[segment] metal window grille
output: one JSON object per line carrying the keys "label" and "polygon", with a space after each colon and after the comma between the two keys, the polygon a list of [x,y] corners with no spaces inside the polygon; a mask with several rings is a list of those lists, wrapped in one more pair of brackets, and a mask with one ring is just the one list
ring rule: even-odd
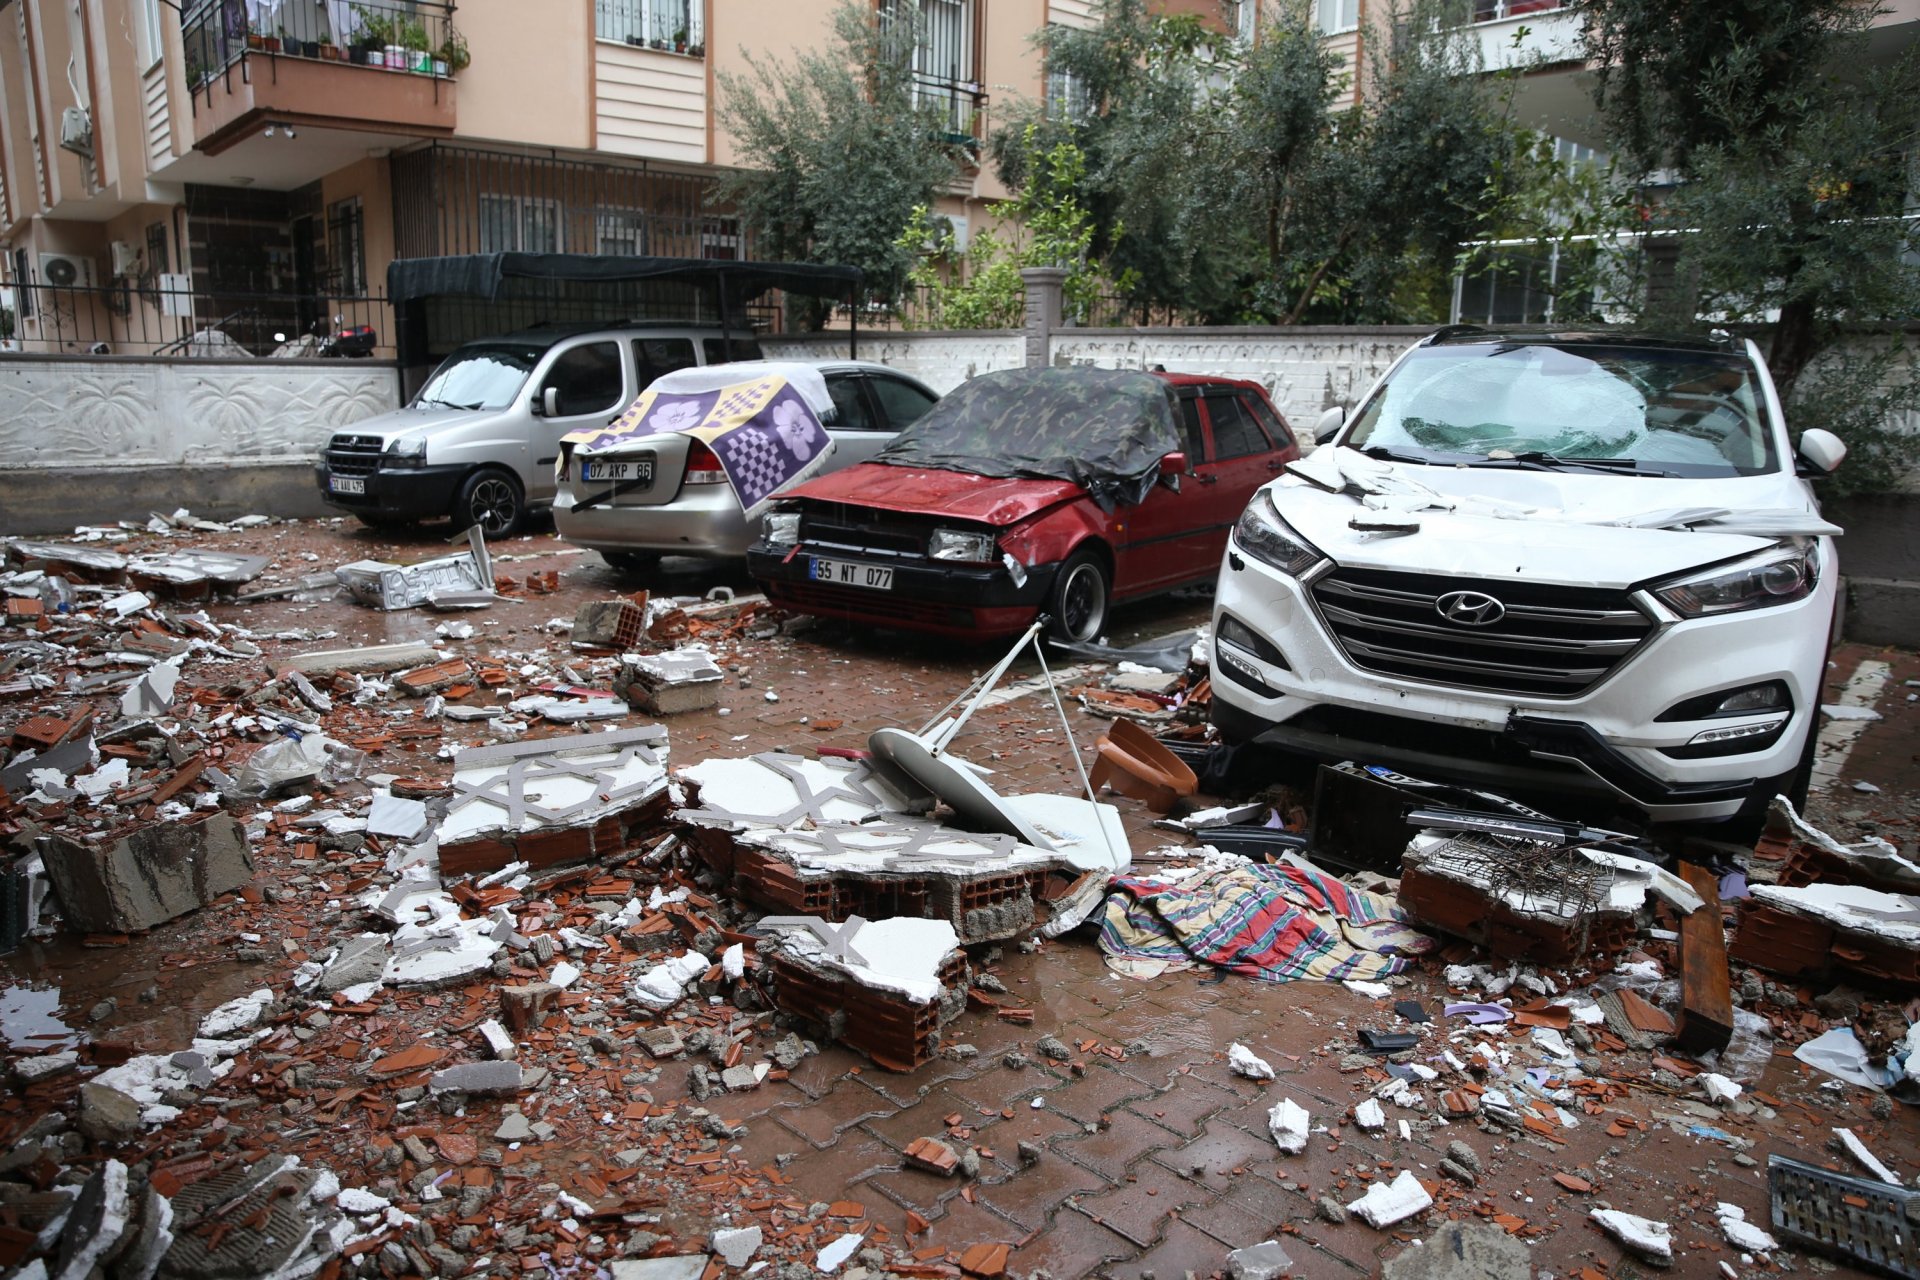
{"label": "metal window grille", "polygon": [[938,110],[944,130],[956,137],[973,137],[974,117],[980,98],[974,36],[975,29],[973,0],[918,0],[921,34],[913,55],[915,103]]}
{"label": "metal window grille", "polygon": [[334,288],[343,293],[359,293],[365,290],[364,218],[360,198],[356,195],[328,206],[327,224],[329,257]]}
{"label": "metal window grille", "polygon": [[595,0],[595,33],[597,38],[632,45],[681,51],[704,46],[704,7],[700,0]]}

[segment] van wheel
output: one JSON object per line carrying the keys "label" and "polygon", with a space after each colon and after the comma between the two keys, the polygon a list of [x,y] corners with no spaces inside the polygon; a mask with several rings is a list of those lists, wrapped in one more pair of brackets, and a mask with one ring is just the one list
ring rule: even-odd
{"label": "van wheel", "polygon": [[492,469],[484,469],[471,474],[462,486],[452,512],[454,520],[463,526],[479,525],[488,538],[505,538],[516,532],[525,519],[524,499],[518,482],[508,472]]}
{"label": "van wheel", "polygon": [[601,551],[602,558],[612,569],[624,574],[647,572],[657,567],[661,560],[661,554],[656,552],[638,551]]}
{"label": "van wheel", "polygon": [[1109,603],[1110,587],[1106,568],[1097,553],[1083,549],[1075,553],[1061,568],[1049,597],[1048,608],[1051,618],[1049,633],[1056,639],[1087,643],[1097,640],[1104,630]]}

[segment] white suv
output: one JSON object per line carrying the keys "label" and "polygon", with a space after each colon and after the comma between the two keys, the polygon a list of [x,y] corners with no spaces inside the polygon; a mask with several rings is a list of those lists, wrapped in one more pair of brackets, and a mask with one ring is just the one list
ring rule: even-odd
{"label": "white suv", "polygon": [[1510,790],[1612,796],[1659,822],[1757,817],[1774,793],[1804,789],[1839,580],[1831,525],[1821,519],[1806,479],[1838,466],[1845,447],[1827,431],[1806,431],[1796,456],[1763,358],[1751,342],[1589,334],[1506,334],[1459,327],[1438,332],[1402,355],[1346,421],[1337,407],[1321,420],[1323,446],[1257,494],[1235,528],[1220,573],[1213,620],[1213,718],[1224,737]]}

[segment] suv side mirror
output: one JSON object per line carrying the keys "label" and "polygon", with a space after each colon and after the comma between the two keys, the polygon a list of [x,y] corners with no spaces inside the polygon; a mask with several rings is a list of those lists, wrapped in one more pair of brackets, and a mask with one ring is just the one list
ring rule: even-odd
{"label": "suv side mirror", "polygon": [[1811,428],[1802,433],[1797,448],[1799,464],[1795,469],[1803,476],[1822,476],[1830,474],[1840,466],[1847,454],[1847,445],[1831,432],[1818,428]]}
{"label": "suv side mirror", "polygon": [[1318,419],[1314,431],[1314,441],[1316,445],[1323,445],[1331,442],[1345,424],[1345,410],[1343,406],[1335,405],[1325,410]]}

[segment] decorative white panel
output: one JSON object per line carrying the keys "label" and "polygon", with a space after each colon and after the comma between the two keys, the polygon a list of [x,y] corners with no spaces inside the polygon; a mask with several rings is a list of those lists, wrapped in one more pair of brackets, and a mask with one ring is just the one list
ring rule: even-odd
{"label": "decorative white panel", "polygon": [[161,167],[171,158],[173,148],[166,68],[164,62],[156,64],[143,75],[143,117],[146,151],[150,168]]}
{"label": "decorative white panel", "polygon": [[[1024,338],[1018,331],[992,331],[959,333],[878,331],[859,335],[859,358],[884,364],[920,379],[942,395],[979,373],[1022,367]],[[844,332],[817,336],[762,338],[760,346],[769,359],[821,359],[846,358],[849,340]]]}
{"label": "decorative white panel", "polygon": [[595,43],[598,149],[609,153],[702,163],[707,160],[707,69],[704,59],[601,41]]}
{"label": "decorative white panel", "polygon": [[1049,23],[1081,28],[1089,28],[1096,25],[1093,0],[1049,0],[1047,18]]}
{"label": "decorative white panel", "polygon": [[15,355],[0,363],[0,469],[287,462],[313,458],[335,430],[399,406],[397,374],[393,368],[356,364],[299,365],[281,361],[252,364],[191,361],[75,361]]}

